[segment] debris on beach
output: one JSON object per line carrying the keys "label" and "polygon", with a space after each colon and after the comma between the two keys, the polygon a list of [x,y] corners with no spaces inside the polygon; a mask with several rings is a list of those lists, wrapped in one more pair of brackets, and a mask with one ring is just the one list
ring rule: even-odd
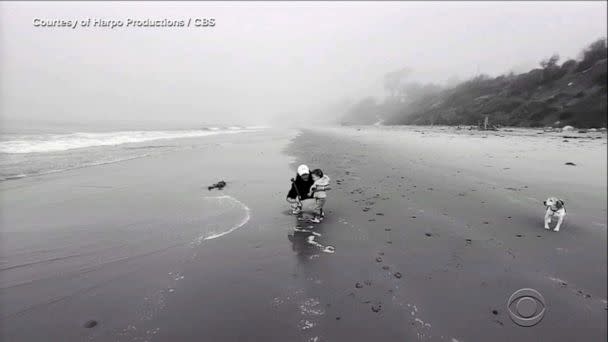
{"label": "debris on beach", "polygon": [[359,282],[358,281],[355,285],[356,288],[361,288],[364,286]]}
{"label": "debris on beach", "polygon": [[394,272],[394,276],[399,279],[403,276],[402,275],[400,272],[396,272],[395,274]]}
{"label": "debris on beach", "polygon": [[576,166],[576,164],[572,162],[566,162],[565,165]]}
{"label": "debris on beach", "polygon": [[212,189],[216,189],[221,190],[225,187],[227,183],[226,182],[222,180],[210,186],[208,186],[208,190],[211,191]]}

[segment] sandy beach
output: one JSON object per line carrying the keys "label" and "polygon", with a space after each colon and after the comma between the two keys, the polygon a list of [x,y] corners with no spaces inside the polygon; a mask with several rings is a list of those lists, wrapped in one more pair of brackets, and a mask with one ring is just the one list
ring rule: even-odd
{"label": "sandy beach", "polygon": [[[538,130],[481,132],[442,127],[332,127],[302,130],[266,129],[245,134],[179,139],[180,148],[138,159],[1,182],[0,327],[3,341],[261,341],[605,341],[607,336],[606,133],[542,133]],[[299,163],[323,169],[332,179],[324,222],[314,227],[314,245],[306,233],[294,233],[295,226],[309,227],[290,216],[284,198]],[[546,299],[546,313],[539,325],[520,327],[509,318],[507,302],[512,293],[521,288],[535,288]],[[561,232],[543,230],[543,200],[551,195],[564,199],[569,215]],[[222,179],[228,184],[223,190],[207,190],[207,186]],[[333,246],[336,252],[323,251],[323,246]]]}

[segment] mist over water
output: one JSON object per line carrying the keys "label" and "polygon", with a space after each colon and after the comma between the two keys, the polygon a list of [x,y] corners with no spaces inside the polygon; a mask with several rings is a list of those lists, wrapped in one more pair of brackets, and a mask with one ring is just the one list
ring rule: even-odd
{"label": "mist over water", "polygon": [[[296,126],[334,122],[348,108],[365,96],[387,96],[383,81],[386,73],[408,69],[407,82],[446,84],[469,79],[481,73],[496,76],[510,71],[523,72],[538,66],[538,61],[558,52],[563,60],[577,57],[583,47],[606,33],[606,2],[600,2],[432,2],[428,3],[408,2],[315,2],[295,3],[271,2],[231,3],[189,2],[178,5],[154,1],[143,6],[120,2],[72,3],[5,2],[0,5],[2,91],[0,103],[3,130],[32,130],[44,133],[51,127],[55,132],[73,126],[68,132],[101,132],[150,129],[156,130],[193,129],[210,126],[251,125]],[[34,26],[34,20],[183,20],[212,17],[216,24],[212,27],[111,27],[67,28]],[[95,129],[75,129],[86,125]]]}

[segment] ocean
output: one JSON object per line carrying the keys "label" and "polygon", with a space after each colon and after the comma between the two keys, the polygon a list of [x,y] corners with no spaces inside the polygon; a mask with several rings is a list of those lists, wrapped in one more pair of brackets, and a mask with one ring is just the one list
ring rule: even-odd
{"label": "ocean", "polygon": [[176,139],[194,138],[226,134],[239,134],[257,131],[265,127],[259,126],[231,126],[229,127],[207,127],[189,130],[123,130],[100,132],[95,131],[55,132],[13,132],[0,134],[0,181],[8,181],[28,177],[58,172],[80,168],[119,162],[166,152],[188,147],[178,143]]}

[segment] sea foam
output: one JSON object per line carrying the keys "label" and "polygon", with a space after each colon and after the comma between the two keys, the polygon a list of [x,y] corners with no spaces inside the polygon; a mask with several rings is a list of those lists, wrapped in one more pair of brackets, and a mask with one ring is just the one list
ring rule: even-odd
{"label": "sea foam", "polygon": [[128,143],[135,143],[158,140],[199,137],[222,134],[231,134],[251,132],[261,129],[261,127],[240,127],[218,128],[214,127],[209,129],[193,130],[153,131],[132,131],[98,132],[94,133],[88,132],[80,132],[68,134],[52,134],[20,135],[11,137],[11,140],[0,141],[0,153],[16,154],[35,153],[55,152],[81,148],[100,146],[110,146]]}

